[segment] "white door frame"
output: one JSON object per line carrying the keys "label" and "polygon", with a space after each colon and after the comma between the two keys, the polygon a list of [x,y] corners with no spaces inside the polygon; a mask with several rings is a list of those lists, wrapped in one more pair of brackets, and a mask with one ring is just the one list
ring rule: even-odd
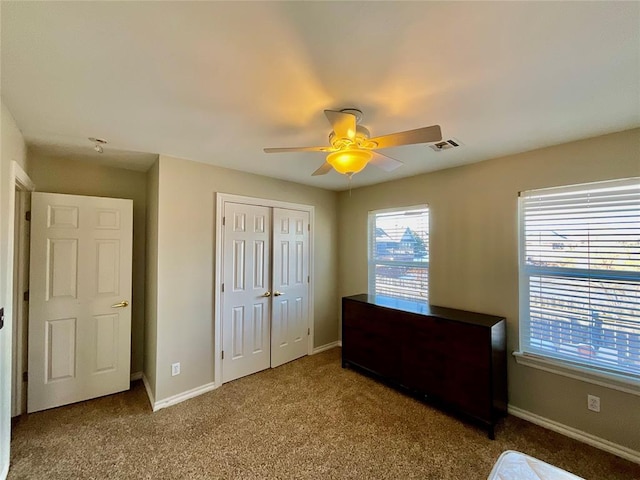
{"label": "white door frame", "polygon": [[[18,306],[22,299],[23,292],[19,292],[14,282],[14,277],[17,268],[18,286],[22,283],[24,272],[20,265],[14,265],[15,249],[19,246],[15,245],[15,223],[16,191],[22,191],[31,192],[35,190],[35,186],[27,174],[16,161],[12,161],[10,168],[10,177],[13,190],[9,195],[8,224],[9,229],[7,233],[8,245],[8,262],[6,276],[7,293],[11,292],[11,299],[7,303],[11,310],[5,307],[5,322],[11,325],[11,373],[10,377],[11,403],[11,417],[22,413],[24,385],[22,381],[22,372],[27,371],[23,361],[24,355],[22,341],[21,341],[24,329],[24,316],[19,314],[23,311]],[[24,242],[24,236],[22,231],[19,238]],[[18,381],[14,384],[12,380],[14,376]],[[29,259],[27,258],[27,270]],[[22,222],[26,222],[23,217]]]}
{"label": "white door frame", "polygon": [[222,256],[223,252],[223,231],[222,220],[227,202],[288,209],[308,212],[310,229],[309,240],[309,272],[310,280],[309,284],[308,319],[308,326],[309,330],[307,352],[308,356],[313,353],[314,337],[314,253],[313,245],[314,221],[314,206],[253,197],[216,192],[216,223],[215,246],[215,257],[214,302],[215,306],[214,313],[214,383],[218,388],[222,383],[222,370],[221,353],[223,349],[222,328],[222,301],[221,289],[223,274]]}

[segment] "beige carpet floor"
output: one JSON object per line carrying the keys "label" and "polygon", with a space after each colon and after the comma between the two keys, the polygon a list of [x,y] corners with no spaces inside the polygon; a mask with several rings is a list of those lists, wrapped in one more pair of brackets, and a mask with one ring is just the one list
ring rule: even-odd
{"label": "beige carpet floor", "polygon": [[507,417],[497,428],[495,441],[489,440],[484,431],[421,403],[351,370],[340,368],[338,348],[226,384],[216,390],[152,414],[142,383],[137,381],[127,392],[23,417],[13,429],[10,479],[213,479],[291,479],[485,479],[501,452],[508,449],[522,451],[589,479],[640,479],[640,466],[513,417]]}

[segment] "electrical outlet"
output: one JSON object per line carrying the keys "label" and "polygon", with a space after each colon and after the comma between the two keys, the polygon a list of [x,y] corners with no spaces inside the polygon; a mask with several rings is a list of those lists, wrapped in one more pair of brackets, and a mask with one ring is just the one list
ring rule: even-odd
{"label": "electrical outlet", "polygon": [[596,412],[600,412],[600,397],[592,395],[588,395],[587,398],[587,406],[589,410]]}
{"label": "electrical outlet", "polygon": [[173,363],[171,366],[171,375],[174,376],[179,375],[180,373],[180,364],[179,362],[177,363]]}

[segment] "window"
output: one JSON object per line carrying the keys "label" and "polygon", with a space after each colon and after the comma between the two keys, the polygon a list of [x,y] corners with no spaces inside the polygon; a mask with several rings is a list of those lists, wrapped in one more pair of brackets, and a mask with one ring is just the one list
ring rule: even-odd
{"label": "window", "polygon": [[640,178],[522,192],[520,200],[520,244],[521,304],[520,341],[522,353],[554,360],[603,375],[626,378],[634,383],[640,380]]}
{"label": "window", "polygon": [[369,213],[369,293],[421,301],[428,301],[429,240],[429,213],[427,205],[419,206],[399,209],[374,211]]}

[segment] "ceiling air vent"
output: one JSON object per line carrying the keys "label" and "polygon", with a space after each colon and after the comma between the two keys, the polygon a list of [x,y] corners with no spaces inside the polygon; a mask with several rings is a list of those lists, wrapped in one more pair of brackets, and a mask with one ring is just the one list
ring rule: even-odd
{"label": "ceiling air vent", "polygon": [[454,148],[461,146],[462,144],[461,142],[454,138],[444,141],[438,142],[434,144],[430,144],[429,147],[433,149],[433,150],[437,152]]}

